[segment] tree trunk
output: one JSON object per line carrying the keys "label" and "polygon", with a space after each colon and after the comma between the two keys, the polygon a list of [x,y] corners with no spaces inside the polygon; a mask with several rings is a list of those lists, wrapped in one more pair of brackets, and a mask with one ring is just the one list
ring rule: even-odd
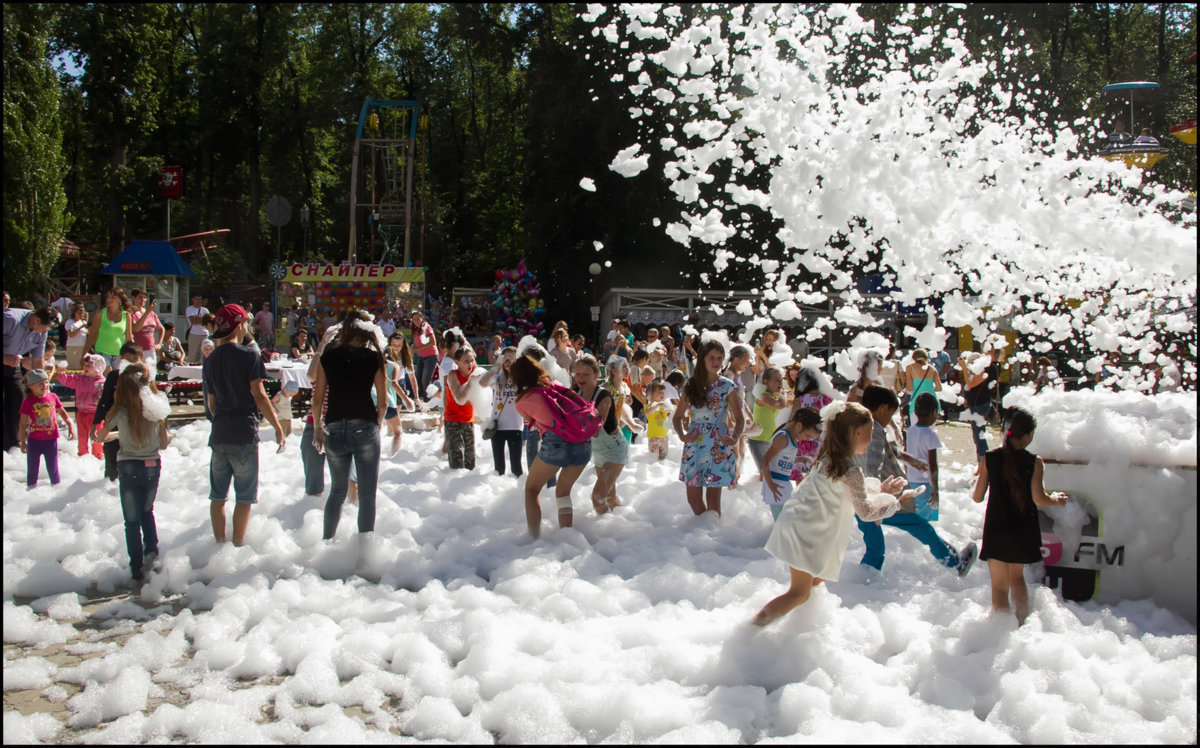
{"label": "tree trunk", "polygon": [[124,217],[123,212],[121,174],[126,162],[126,149],[119,129],[114,132],[110,155],[109,201],[108,240],[109,257],[114,258],[122,251],[124,243]]}
{"label": "tree trunk", "polygon": [[1166,81],[1168,73],[1168,52],[1166,46],[1166,36],[1168,3],[1159,3],[1159,10],[1158,45],[1157,43],[1158,61],[1157,81]]}

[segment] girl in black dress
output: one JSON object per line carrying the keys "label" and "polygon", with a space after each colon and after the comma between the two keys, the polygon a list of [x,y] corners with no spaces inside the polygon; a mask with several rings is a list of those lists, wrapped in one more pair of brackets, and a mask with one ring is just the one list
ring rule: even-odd
{"label": "girl in black dress", "polygon": [[1057,492],[1047,495],[1043,485],[1043,461],[1026,450],[1033,438],[1036,421],[1030,412],[1013,407],[1006,418],[1004,445],[987,453],[981,464],[972,499],[977,503],[988,497],[983,532],[983,544],[979,558],[987,561],[990,575],[993,611],[1015,610],[1019,623],[1023,623],[1029,612],[1028,595],[1023,576],[1023,565],[1041,561],[1041,536],[1036,507],[1065,506],[1067,495]]}

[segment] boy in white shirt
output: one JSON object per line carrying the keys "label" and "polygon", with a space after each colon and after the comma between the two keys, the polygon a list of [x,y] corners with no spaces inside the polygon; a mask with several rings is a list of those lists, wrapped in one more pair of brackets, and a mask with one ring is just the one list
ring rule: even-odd
{"label": "boy in white shirt", "polygon": [[934,427],[938,413],[938,405],[936,397],[927,391],[918,395],[914,403],[914,416],[918,421],[906,431],[906,452],[928,462],[928,470],[920,470],[908,463],[907,468],[907,478],[909,482],[909,488],[915,488],[921,491],[914,500],[915,510],[918,515],[929,521],[936,521],[938,517],[938,494],[936,477],[937,469],[937,452],[943,445]]}

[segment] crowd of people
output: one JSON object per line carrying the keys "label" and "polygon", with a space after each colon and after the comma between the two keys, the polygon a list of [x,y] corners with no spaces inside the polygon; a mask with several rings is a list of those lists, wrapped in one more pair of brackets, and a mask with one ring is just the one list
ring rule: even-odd
{"label": "crowd of people", "polygon": [[[479,353],[456,328],[437,334],[419,310],[402,319],[355,310],[313,328],[300,309],[289,309],[284,320],[293,359],[308,361],[313,390],[300,439],[305,492],[324,498],[324,539],[334,540],[345,501],[356,502],[361,539],[374,531],[380,462],[396,455],[402,436],[400,411],[437,411],[448,469],[475,470],[477,424],[491,447],[495,473],[523,477],[527,530],[537,538],[542,528],[541,492],[553,488],[559,527],[572,526],[572,489],[590,463],[596,476],[590,499],[597,516],[620,508],[620,475],[636,449],[666,460],[672,432],[682,447],[678,477],[692,513],[721,512],[723,490],[761,481],[761,496],[775,523],[765,548],[790,568],[789,589],[766,605],[752,621],[765,626],[806,600],[815,584],[837,579],[855,518],[866,548],[861,564],[878,572],[885,565],[886,526],[909,533],[927,546],[936,563],[964,576],[978,557],[988,560],[995,608],[1024,618],[1029,607],[1019,568],[1040,558],[1035,507],[1062,503],[1066,497],[1045,494],[1040,461],[1026,450],[1036,423],[1018,409],[1005,415],[1003,446],[989,450],[984,423],[999,383],[998,362],[988,350],[951,359],[918,349],[902,360],[868,349],[861,357],[858,376],[843,397],[816,367],[802,362],[777,328],[764,331],[759,345],[730,341],[726,335],[678,335],[668,327],[649,327],[640,341],[620,318],[595,351],[559,321],[542,347],[496,337]],[[275,322],[266,306],[253,316],[238,303],[209,311],[198,294],[189,306],[186,350],[153,311],[155,301],[138,288],[128,295],[116,287],[105,292],[95,316],[72,305],[65,326],[66,358],[56,367],[50,331],[61,323],[56,308],[4,307],[4,446],[27,453],[29,487],[37,486],[42,461],[52,485],[59,483],[57,442],[61,420],[81,459],[103,459],[105,476],[119,484],[132,577],[142,579],[159,554],[153,511],[170,408],[155,382],[157,368],[186,361],[202,363],[204,406],[210,426],[210,514],[215,542],[225,543],[227,494],[233,489],[232,543],[244,545],[259,483],[259,428],[268,422],[281,453],[291,432],[295,387],[269,397],[261,343],[274,342]],[[956,549],[938,534],[937,421],[957,399],[946,385],[961,382],[966,417],[972,424],[978,462],[975,502],[989,497],[981,550],[972,542]],[[50,387],[53,381],[75,392],[75,423]],[[1052,378],[1044,365],[1038,380]]]}

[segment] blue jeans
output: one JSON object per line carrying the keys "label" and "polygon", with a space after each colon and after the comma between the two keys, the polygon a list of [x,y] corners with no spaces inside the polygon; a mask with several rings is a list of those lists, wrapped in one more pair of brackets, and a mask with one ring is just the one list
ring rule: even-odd
{"label": "blue jeans", "polygon": [[970,413],[978,416],[982,419],[980,423],[976,423],[973,419],[971,422],[972,436],[975,446],[977,456],[977,460],[982,460],[988,450],[988,445],[986,439],[986,420],[990,407],[990,403],[986,403],[981,405],[972,406],[968,409]]}
{"label": "blue jeans", "polygon": [[158,541],[153,508],[160,476],[161,464],[160,460],[152,460],[150,466],[143,460],[122,460],[118,462],[119,491],[124,521],[126,543],[131,569],[135,572],[143,567],[145,555],[158,553]]}
{"label": "blue jeans", "polygon": [[[536,429],[532,429],[526,426],[524,430],[524,434],[526,442],[526,465],[532,465],[534,459],[538,454],[540,446],[540,434]],[[556,483],[557,473],[546,483],[546,487],[555,487]]]}
{"label": "blue jeans", "polygon": [[[883,520],[881,524],[904,530],[928,547],[935,558],[945,566],[956,567],[959,561],[957,552],[942,539],[928,521],[914,513],[899,513]],[[863,533],[866,549],[861,563],[882,570],[886,550],[883,529],[874,522],[865,522],[856,516],[856,520]]]}
{"label": "blue jeans", "polygon": [[258,442],[246,444],[233,444],[211,445],[212,454],[210,464],[210,501],[225,503],[232,479],[235,491],[235,500],[237,504],[254,504],[257,500],[258,477],[259,469]]}
{"label": "blue jeans", "polygon": [[325,454],[317,452],[314,443],[314,427],[312,423],[306,423],[302,433],[300,446],[305,477],[305,493],[316,497],[324,492],[324,475],[326,460]]}
{"label": "blue jeans", "polygon": [[419,391],[418,396],[423,400],[427,400],[426,391],[432,379],[433,374],[437,367],[438,361],[438,356],[421,356],[416,359],[414,370],[414,374],[417,380]]}
{"label": "blue jeans", "polygon": [[376,494],[380,456],[380,436],[378,424],[373,421],[358,419],[348,419],[326,424],[325,450],[330,472],[331,487],[324,511],[324,539],[330,539],[334,537],[340,518],[341,509],[347,493],[352,460],[356,468],[358,487],[358,532],[371,532],[374,528],[376,509]]}

